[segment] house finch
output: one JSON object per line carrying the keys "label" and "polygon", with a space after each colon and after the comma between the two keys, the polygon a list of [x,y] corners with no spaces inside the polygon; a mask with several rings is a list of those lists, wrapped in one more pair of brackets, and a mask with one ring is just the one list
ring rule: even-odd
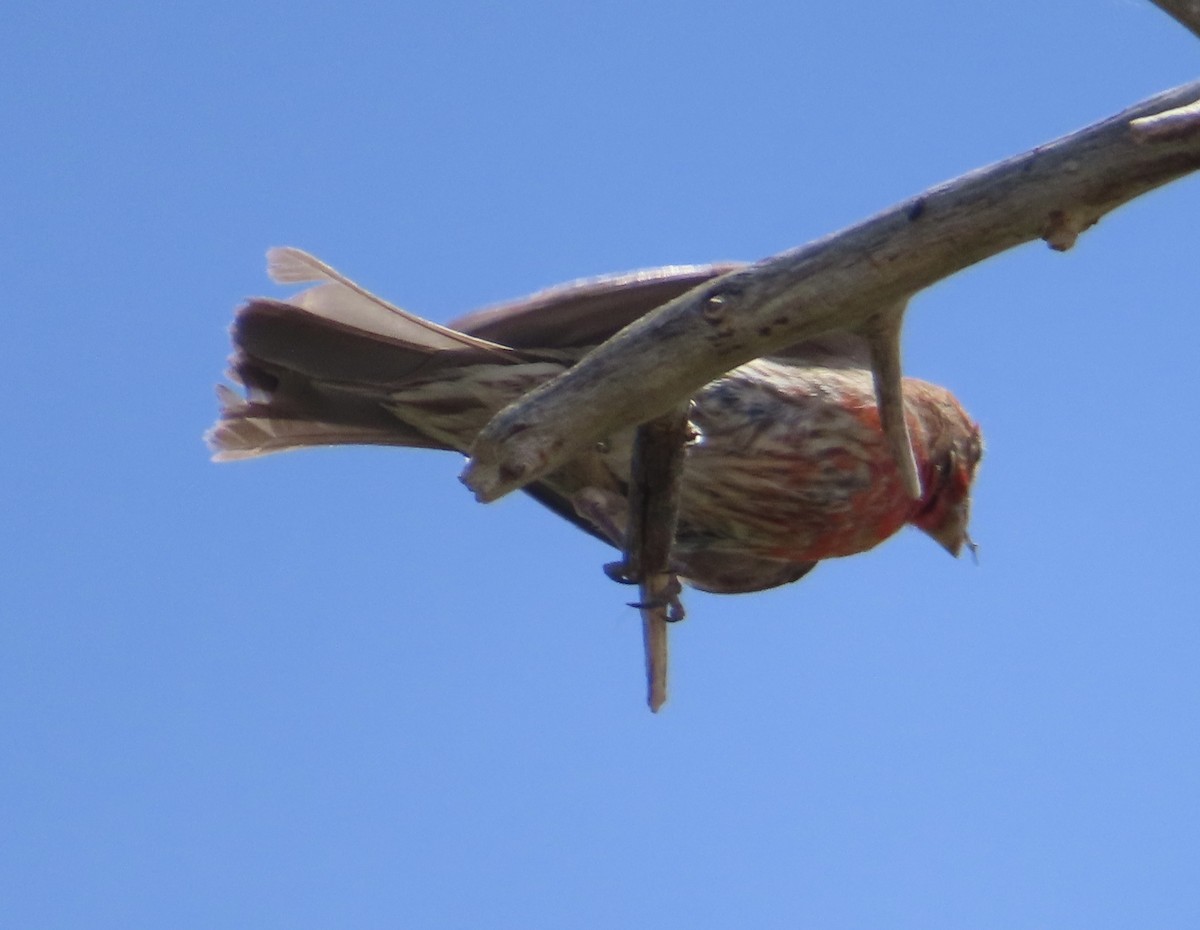
{"label": "house finch", "polygon": [[[244,396],[220,386],[221,417],[207,437],[218,460],[232,460],[309,446],[372,443],[467,452],[478,432],[499,409],[570,366],[587,351],[635,319],[735,265],[669,267],[569,284],[441,326],[391,306],[298,249],[275,249],[269,255],[270,272],[278,282],[321,281],[288,301],[254,298],[237,311],[230,377],[244,387]],[[923,491],[918,501],[907,493],[883,433],[865,346],[857,336],[838,333],[741,366],[702,388],[693,398],[672,567],[692,587],[719,593],[756,591],[795,581],[821,560],[869,550],[910,522],[957,556],[967,539],[971,483],[983,449],[979,429],[946,389],[916,379],[903,379],[904,408]],[[623,543],[633,429],[613,436],[527,489],[537,500],[592,534],[618,547]]]}

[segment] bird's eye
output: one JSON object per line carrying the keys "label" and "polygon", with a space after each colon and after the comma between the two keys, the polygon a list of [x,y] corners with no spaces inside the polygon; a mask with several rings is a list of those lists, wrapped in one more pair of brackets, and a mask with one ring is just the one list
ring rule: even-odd
{"label": "bird's eye", "polygon": [[937,467],[938,476],[942,479],[946,479],[953,473],[957,459],[957,456],[954,450],[950,450],[945,457],[938,462]]}

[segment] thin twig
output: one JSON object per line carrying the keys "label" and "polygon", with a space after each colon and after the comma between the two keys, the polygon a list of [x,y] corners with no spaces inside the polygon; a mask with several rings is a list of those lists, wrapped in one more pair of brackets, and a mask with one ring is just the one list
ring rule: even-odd
{"label": "thin twig", "polygon": [[863,330],[870,351],[875,390],[882,428],[904,484],[913,500],[922,498],[922,486],[908,428],[903,400],[901,348],[901,329],[908,301],[901,300],[877,314],[873,320],[864,325]]}
{"label": "thin twig", "polygon": [[670,554],[677,522],[680,486],[688,427],[687,407],[683,406],[640,426],[637,432],[632,455],[626,554],[622,575],[640,585],[640,601],[637,605],[642,616],[647,682],[647,701],[652,711],[657,712],[667,699],[668,652],[667,624],[684,617],[679,598],[680,585],[670,568]]}

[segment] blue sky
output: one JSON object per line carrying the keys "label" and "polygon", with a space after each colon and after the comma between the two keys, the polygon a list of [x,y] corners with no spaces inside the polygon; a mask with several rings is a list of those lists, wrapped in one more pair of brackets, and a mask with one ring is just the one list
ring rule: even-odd
{"label": "blue sky", "polygon": [[1055,137],[1196,76],[1196,40],[1147,3],[1009,4],[539,4],[42,4],[8,12],[0,46],[0,224],[8,380],[0,463],[0,520],[6,541],[0,596],[0,925],[15,927],[1192,927],[1200,920],[1200,612],[1196,608],[1197,244],[1200,180],[1183,180],[1109,216],[1065,256],[1033,244],[968,271],[916,299],[905,338],[908,372],[951,386],[983,426],[988,445],[974,510],[981,565],[953,561],[915,531],[776,592],[742,597],[689,596],[689,620],[673,630],[672,700],[657,718],[644,710],[639,621],[600,569],[610,552],[523,498],[480,507],[458,483],[456,456],[391,450],[335,449],[217,467],[203,449],[234,306],[251,293],[279,293],[263,276],[264,249],[289,243],[312,251],[399,304],[439,320],[574,277],[669,263],[760,258],[851,223],[939,181]]}

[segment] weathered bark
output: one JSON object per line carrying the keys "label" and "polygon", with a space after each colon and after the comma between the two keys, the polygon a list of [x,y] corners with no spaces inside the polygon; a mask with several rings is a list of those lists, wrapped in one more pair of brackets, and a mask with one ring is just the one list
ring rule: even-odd
{"label": "weathered bark", "polygon": [[1070,248],[1079,234],[1111,210],[1140,195],[1200,168],[1200,81],[1158,95],[1083,130],[933,188],[851,228],[708,282],[626,328],[562,375],[499,412],[476,439],[463,479],[480,500],[493,500],[557,468],[581,450],[616,430],[649,421],[686,401],[699,387],[734,367],[798,341],[837,329],[870,334],[881,313],[935,282],[1006,249],[1041,237],[1057,250]]}

